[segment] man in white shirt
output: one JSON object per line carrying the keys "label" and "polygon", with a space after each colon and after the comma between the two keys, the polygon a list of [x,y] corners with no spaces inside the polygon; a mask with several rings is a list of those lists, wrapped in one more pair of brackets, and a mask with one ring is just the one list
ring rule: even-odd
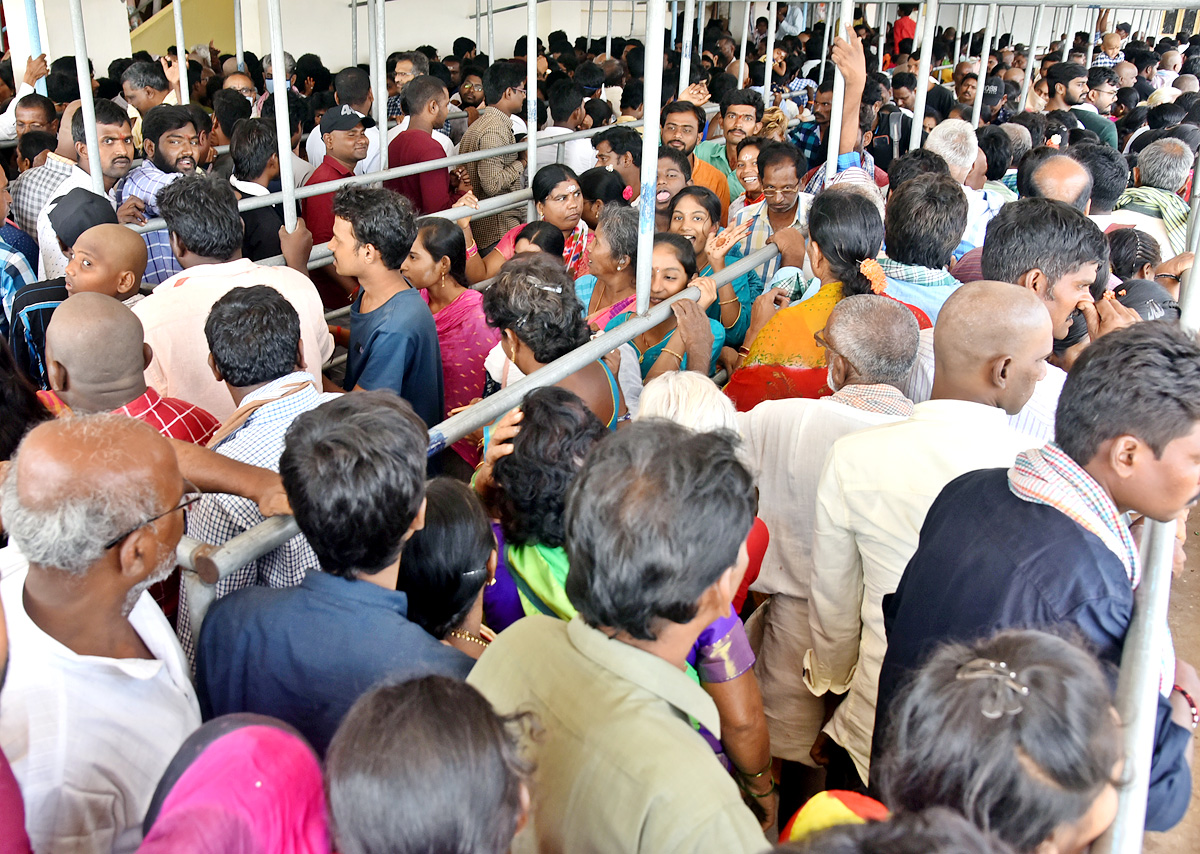
{"label": "man in white shirt", "polygon": [[[50,73],[45,54],[27,59],[22,81],[17,88],[4,113],[0,115],[0,140],[6,141],[17,140],[23,134],[18,130],[16,111],[22,98],[35,92],[36,82]],[[34,128],[54,133],[58,130],[54,127],[47,126],[43,128]]]}
{"label": "man in white shirt", "polygon": [[745,453],[758,474],[759,515],[772,533],[758,578],[750,589],[771,597],[746,624],[756,655],[755,671],[762,694],[773,757],[784,760],[781,784],[785,789],[800,785],[805,774],[791,763],[817,767],[809,752],[824,720],[825,702],[811,693],[803,682],[800,652],[811,647],[808,600],[813,561],[812,538],[818,482],[826,455],[836,440],[855,431],[908,418],[914,407],[894,385],[906,376],[915,359],[919,327],[911,311],[897,301],[872,294],[850,296],[837,303],[820,335],[825,347],[832,397],[767,401],[737,416]]}
{"label": "man in white shirt", "polygon": [[[590,127],[590,121],[584,109],[583,90],[571,80],[560,80],[550,88],[548,98],[552,124],[540,134],[545,137],[569,134]],[[571,168],[578,175],[595,165],[595,152],[588,139],[576,139],[556,145],[556,161]]]}
{"label": "man in white shirt", "polygon": [[[184,271],[162,282],[151,295],[134,306],[134,312],[142,323],[146,342],[153,348],[153,358],[146,370],[146,382],[163,396],[181,398],[204,409],[223,420],[233,414],[236,405],[225,385],[214,377],[208,363],[209,348],[204,334],[204,323],[214,302],[233,288],[267,284],[283,294],[299,314],[304,363],[318,377],[321,367],[332,354],[334,345],[327,326],[319,294],[309,278],[289,267],[263,266],[241,257],[243,226],[232,187],[226,182],[210,180],[201,175],[183,176],[164,189],[158,201],[166,221],[172,248]],[[295,233],[279,235],[285,257],[308,255],[312,236],[299,227]]]}
{"label": "man in white shirt", "polygon": [[3,486],[3,525],[29,564],[0,583],[10,645],[8,675],[0,701],[0,745],[10,761],[24,797],[28,833],[35,851],[101,854],[134,852],[142,838],[142,822],[159,779],[182,743],[200,724],[199,708],[177,639],[146,588],[170,574],[193,487],[181,477],[171,445],[148,424],[122,415],[104,414],[47,422],[33,429],[23,441]]}
{"label": "man in white shirt", "polygon": [[[371,114],[374,98],[368,74],[358,67],[351,67],[343,70],[334,77],[335,100],[339,104],[347,104],[361,116],[367,116]],[[354,171],[360,175],[378,171],[380,162],[381,139],[379,127],[369,127],[364,131],[368,141],[368,150],[366,158],[357,164]],[[311,133],[305,143],[309,164],[319,164],[323,162],[326,152],[326,147],[321,133]]]}
{"label": "man in white shirt", "polygon": [[983,245],[987,225],[999,211],[1004,203],[996,194],[969,186],[966,182],[980,154],[977,140],[971,124],[961,119],[948,119],[938,124],[928,136],[923,147],[942,156],[949,167],[952,177],[962,186],[968,202],[968,214],[960,244],[952,255],[956,260],[975,247]]}
{"label": "man in white shirt", "polygon": [[894,591],[916,547],[925,513],[943,487],[958,476],[977,469],[1010,465],[1017,453],[1039,443],[1007,426],[1005,415],[1018,413],[1045,372],[1045,360],[1053,348],[1053,326],[1047,309],[1036,295],[1000,282],[976,282],[959,288],[944,303],[935,332],[936,367],[932,399],[916,405],[910,419],[844,436],[832,445],[817,490],[809,618],[812,646],[804,655],[804,682],[815,695],[848,693],[813,746],[813,757],[826,766],[828,787],[862,790],[868,777],[878,675],[887,644],[882,611],[882,598]]}

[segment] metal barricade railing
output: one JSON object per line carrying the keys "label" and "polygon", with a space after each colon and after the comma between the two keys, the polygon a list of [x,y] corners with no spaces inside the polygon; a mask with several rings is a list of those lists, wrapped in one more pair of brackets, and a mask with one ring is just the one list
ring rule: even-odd
{"label": "metal barricade railing", "polygon": [[[670,315],[672,304],[681,300],[696,300],[701,292],[691,285],[679,294],[655,306],[642,316],[635,316],[613,329],[599,335],[580,347],[429,429],[429,455],[435,454],[474,431],[492,422],[517,405],[533,390],[554,384],[662,322]],[[177,547],[177,560],[185,569],[184,582],[188,587],[189,609],[193,616],[193,631],[198,634],[204,613],[215,598],[212,585],[247,563],[278,547],[300,532],[295,520],[288,515],[269,518],[218,547],[184,536]],[[769,245],[726,267],[713,277],[719,286],[732,281],[776,257],[779,249]]]}

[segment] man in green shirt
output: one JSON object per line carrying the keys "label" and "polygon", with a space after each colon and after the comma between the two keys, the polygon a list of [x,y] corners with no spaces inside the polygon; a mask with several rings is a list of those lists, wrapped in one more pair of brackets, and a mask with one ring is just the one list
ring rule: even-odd
{"label": "man in green shirt", "polygon": [[1119,85],[1118,76],[1112,68],[1102,67],[1093,67],[1087,73],[1088,92],[1082,103],[1072,107],[1071,111],[1086,128],[1097,133],[1102,141],[1114,149],[1118,148],[1118,138],[1114,122],[1109,117],[1115,104]]}
{"label": "man in green shirt", "polygon": [[[579,614],[567,624],[552,617],[528,616],[507,629],[486,650],[467,680],[502,714],[532,711],[542,730],[526,744],[534,764],[530,821],[514,840],[513,851],[603,851],[609,854],[726,854],[767,851],[771,847],[734,782],[697,728],[719,737],[720,718],[711,697],[685,674],[688,655],[703,629],[728,610],[748,563],[745,541],[754,518],[754,483],[727,436],[711,433],[696,434],[670,422],[636,423],[604,440],[592,452],[568,494],[565,524],[569,569],[565,592]],[[742,787],[762,800],[775,798],[769,769],[742,769]]]}
{"label": "man in green shirt", "polygon": [[731,200],[739,198],[745,191],[734,171],[737,161],[737,146],[742,140],[759,132],[764,112],[764,103],[761,95],[756,91],[748,89],[739,89],[728,92],[721,100],[721,120],[724,137],[699,143],[694,150],[695,156],[715,167],[726,176]]}

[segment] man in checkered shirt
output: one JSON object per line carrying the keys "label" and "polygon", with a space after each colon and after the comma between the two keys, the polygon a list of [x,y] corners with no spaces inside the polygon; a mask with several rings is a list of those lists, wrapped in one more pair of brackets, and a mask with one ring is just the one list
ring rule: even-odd
{"label": "man in checkered shirt", "polygon": [[[286,432],[296,416],[338,396],[320,392],[319,380],[305,370],[300,341],[300,319],[290,302],[271,286],[260,286],[232,289],[214,303],[205,325],[214,374],[226,384],[238,408],[223,424],[209,444],[218,454],[277,472]],[[298,585],[309,569],[319,569],[318,560],[304,537],[299,534],[276,549],[238,569],[218,582],[214,591],[218,599],[236,590],[255,585],[280,588]],[[187,516],[188,535],[206,543],[218,545],[264,521],[256,503],[248,499],[221,493],[206,494]],[[194,668],[195,659],[195,633],[185,588],[181,593],[177,627],[183,648]]]}

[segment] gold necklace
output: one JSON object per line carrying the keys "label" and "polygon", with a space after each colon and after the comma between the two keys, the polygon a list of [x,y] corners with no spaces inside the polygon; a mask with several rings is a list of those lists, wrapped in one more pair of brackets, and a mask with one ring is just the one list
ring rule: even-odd
{"label": "gold necklace", "polygon": [[489,645],[489,641],[472,633],[461,630],[454,629],[449,631],[449,635],[460,639],[478,644],[485,647]]}

